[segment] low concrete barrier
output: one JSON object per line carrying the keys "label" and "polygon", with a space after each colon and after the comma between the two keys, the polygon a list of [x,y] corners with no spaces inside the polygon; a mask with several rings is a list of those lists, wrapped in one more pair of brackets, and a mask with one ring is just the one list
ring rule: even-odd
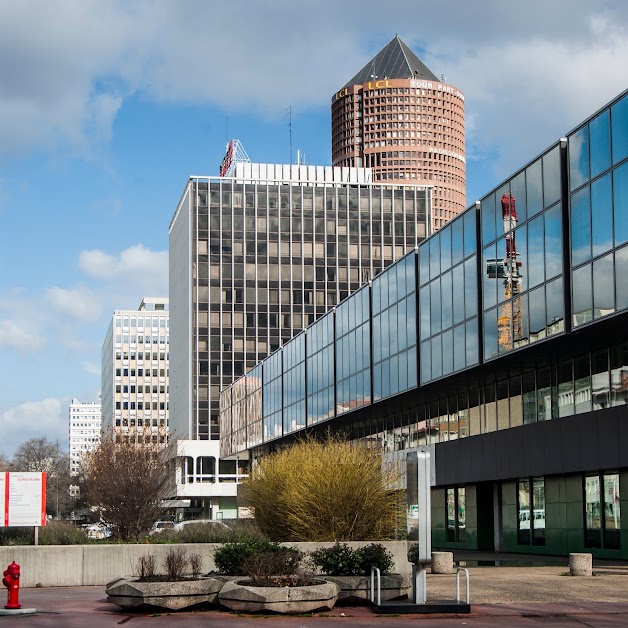
{"label": "low concrete barrier", "polygon": [[569,561],[570,575],[575,576],[592,576],[592,553],[569,553]]}
{"label": "low concrete barrier", "polygon": [[453,556],[453,552],[443,552],[435,551],[432,552],[431,569],[431,574],[449,574],[453,572],[454,565]]}
{"label": "low concrete barrier", "polygon": [[[172,545],[166,544],[105,544],[99,545],[35,546],[0,546],[0,566],[2,570],[14,560],[21,566],[21,586],[27,587],[42,586],[70,586],[103,585],[123,575],[130,575],[134,573],[138,558],[149,554],[153,556],[159,569]],[[385,541],[380,543],[392,553],[394,562],[393,573],[410,574],[411,566],[407,559],[407,541]],[[179,546],[202,556],[202,572],[206,573],[215,569],[213,551],[220,544],[180,544]],[[331,547],[334,543],[287,543],[284,545],[293,546],[304,552],[309,552],[322,547]],[[353,542],[347,544],[355,548],[370,544],[372,542]]]}

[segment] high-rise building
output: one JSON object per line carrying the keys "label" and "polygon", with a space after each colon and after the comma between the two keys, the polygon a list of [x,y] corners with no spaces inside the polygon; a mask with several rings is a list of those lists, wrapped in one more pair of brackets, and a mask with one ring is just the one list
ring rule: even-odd
{"label": "high-rise building", "polygon": [[369,169],[271,165],[240,163],[234,177],[190,177],[170,225],[170,296],[172,329],[171,430],[186,439],[219,439],[219,390],[230,383],[415,246],[426,237],[426,214],[429,210],[430,188],[424,186],[372,183]]}
{"label": "high-rise building", "polygon": [[464,115],[464,97],[461,91],[430,71],[399,37],[395,37],[332,97],[332,164],[336,166],[367,167],[372,169],[375,182],[425,184],[433,187],[432,211],[430,225],[432,231],[438,229],[466,208],[466,181]]}
{"label": "high-rise building", "polygon": [[81,402],[73,397],[69,409],[69,440],[70,472],[73,476],[79,473],[81,461],[84,455],[97,447],[100,442],[101,432],[101,404],[96,402]]}
{"label": "high-rise building", "polygon": [[103,428],[111,431],[114,438],[127,438],[134,442],[165,444],[168,432],[169,366],[169,304],[167,298],[151,298],[145,297],[137,310],[115,310],[102,349],[102,406]]}

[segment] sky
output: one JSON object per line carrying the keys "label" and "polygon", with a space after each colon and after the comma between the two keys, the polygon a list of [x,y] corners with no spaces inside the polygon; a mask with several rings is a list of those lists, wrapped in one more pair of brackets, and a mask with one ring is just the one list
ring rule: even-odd
{"label": "sky", "polygon": [[242,0],[228,3],[205,0],[48,0],[0,0],[0,452],[9,456],[28,438],[44,436],[67,448],[69,401],[97,401],[99,392],[101,348],[114,310],[136,308],[144,296],[168,296],[168,225],[190,175],[217,175],[228,138],[238,138],[253,162],[290,163],[290,128],[294,159],[299,148],[308,164],[330,165],[330,108],[332,95],[398,33],[432,71],[465,93],[467,180],[467,205],[478,199],[627,87],[628,47],[628,3],[623,0],[528,0],[524,3],[487,0],[436,2],[424,0]]}

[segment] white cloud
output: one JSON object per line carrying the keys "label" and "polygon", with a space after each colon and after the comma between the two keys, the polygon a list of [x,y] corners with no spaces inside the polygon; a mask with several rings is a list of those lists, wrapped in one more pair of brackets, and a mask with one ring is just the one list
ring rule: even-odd
{"label": "white cloud", "polygon": [[55,287],[48,288],[46,292],[46,297],[49,303],[59,312],[79,320],[88,321],[96,320],[99,316],[101,311],[100,299],[92,290],[85,286],[80,285],[70,289]]}
{"label": "white cloud", "polygon": [[52,441],[59,441],[63,448],[67,450],[67,433],[68,425],[67,410],[69,406],[69,399],[47,398],[39,401],[25,402],[6,409],[0,412],[0,451],[11,457],[20,444],[31,438],[44,437]]}
{"label": "white cloud", "polygon": [[[164,296],[168,294],[168,251],[153,251],[140,244],[136,244],[122,251],[118,254],[112,254],[98,249],[82,251],[79,256],[79,268],[88,277],[108,282],[117,292],[129,292],[135,295],[138,300],[145,296]],[[114,307],[119,308],[123,305],[119,304]]]}
{"label": "white cloud", "polygon": [[19,352],[27,352],[40,351],[44,346],[44,342],[40,335],[35,331],[27,329],[14,321],[10,320],[0,320],[0,346],[15,350]]}
{"label": "white cloud", "polygon": [[85,361],[81,363],[81,365],[84,371],[90,374],[94,375],[101,376],[101,365],[90,362]]}

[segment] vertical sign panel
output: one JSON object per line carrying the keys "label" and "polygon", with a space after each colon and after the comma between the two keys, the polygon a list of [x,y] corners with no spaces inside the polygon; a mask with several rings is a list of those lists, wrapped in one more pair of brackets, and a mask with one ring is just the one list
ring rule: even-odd
{"label": "vertical sign panel", "polygon": [[7,476],[7,472],[0,472],[0,527],[8,526],[7,513],[7,498],[6,498],[8,489]]}
{"label": "vertical sign panel", "polygon": [[7,479],[8,491],[7,502],[5,506],[8,520],[7,525],[12,526],[46,526],[46,494],[45,473],[30,473],[10,472]]}

